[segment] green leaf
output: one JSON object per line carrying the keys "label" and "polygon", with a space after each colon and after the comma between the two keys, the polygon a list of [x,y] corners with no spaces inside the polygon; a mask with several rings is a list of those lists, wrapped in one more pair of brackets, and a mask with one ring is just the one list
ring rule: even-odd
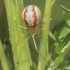
{"label": "green leaf", "polygon": [[32,64],[30,68],[30,70],[37,70],[37,67],[35,63],[33,61]]}
{"label": "green leaf", "polygon": [[70,54],[69,54],[65,56],[62,62],[59,63],[59,66],[54,70],[70,70]]}
{"label": "green leaf", "polygon": [[61,6],[63,9],[64,10],[69,13],[70,13],[70,10],[65,7],[62,5]]}
{"label": "green leaf", "polygon": [[[47,70],[55,70],[63,60],[65,56],[65,55],[70,48],[70,28],[68,24],[66,24],[64,28],[62,30],[59,36],[55,35],[55,46],[56,46],[55,50],[56,54],[60,55],[58,56],[57,56],[55,60],[51,63]],[[65,70],[68,70],[69,66],[68,67],[64,67],[59,69],[56,70]],[[65,15],[66,19],[66,22],[69,17]],[[69,23],[69,19],[68,22],[66,23]],[[67,68],[68,69],[66,69],[66,68]]]}
{"label": "green leaf", "polygon": [[[58,55],[62,54],[62,51],[65,50],[64,52],[66,52],[67,48],[69,48],[69,46],[67,46],[69,42],[70,36],[70,27],[69,29],[70,21],[70,17],[69,12],[67,16],[64,12],[64,15],[66,19],[67,24],[62,30],[58,38],[60,41],[57,40],[56,50],[55,48],[55,50]],[[56,44],[56,43],[55,42],[55,44]]]}
{"label": "green leaf", "polygon": [[[62,7],[64,11],[63,12],[64,15],[68,26],[70,27],[70,10],[61,5],[61,7]],[[66,14],[66,12],[67,12],[67,13]]]}
{"label": "green leaf", "polygon": [[68,44],[70,39],[70,33],[64,38],[62,39],[64,40],[59,40],[62,42],[59,43],[58,41],[58,46],[56,46],[55,50],[56,52],[59,56],[68,51],[66,50],[70,48]]}

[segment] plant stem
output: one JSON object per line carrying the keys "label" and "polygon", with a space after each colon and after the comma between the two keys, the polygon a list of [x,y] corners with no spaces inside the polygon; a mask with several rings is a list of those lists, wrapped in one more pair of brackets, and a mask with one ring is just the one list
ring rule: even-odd
{"label": "plant stem", "polygon": [[6,55],[4,51],[4,47],[3,49],[2,44],[0,40],[0,58],[3,69],[4,70],[10,70],[10,66],[6,57]]}
{"label": "plant stem", "polygon": [[[15,70],[30,70],[30,65],[32,64],[30,52],[28,42],[29,41],[25,39],[29,38],[25,35],[23,37],[22,35],[27,33],[27,31],[26,30],[19,27],[19,25],[24,26],[25,28],[24,22],[23,24],[21,12],[23,9],[23,0],[8,0],[4,0],[6,9],[7,16],[9,29],[10,39],[12,47],[13,54],[15,66]],[[18,11],[17,9],[18,6]],[[17,3],[15,2],[17,1]]]}
{"label": "plant stem", "polygon": [[69,13],[70,13],[70,10],[65,7],[62,5],[61,6],[63,9],[64,10]]}
{"label": "plant stem", "polygon": [[[39,58],[38,58],[38,67],[37,67],[37,70],[45,70],[45,64],[46,64],[46,52],[47,54],[50,55],[48,54],[48,30],[49,30],[49,25],[51,24],[49,23],[50,17],[51,16],[51,5],[53,0],[46,0],[46,2],[45,2],[46,4],[45,4],[45,11],[44,10],[43,25],[42,25],[42,29],[44,29],[45,31],[42,30],[41,38],[42,38],[40,42],[40,48],[39,48],[39,51],[41,55],[43,56],[43,58],[39,55]],[[46,22],[46,21],[48,21]],[[43,59],[43,58],[45,58]],[[45,31],[46,31],[46,32]],[[45,60],[44,60],[45,59]]]}

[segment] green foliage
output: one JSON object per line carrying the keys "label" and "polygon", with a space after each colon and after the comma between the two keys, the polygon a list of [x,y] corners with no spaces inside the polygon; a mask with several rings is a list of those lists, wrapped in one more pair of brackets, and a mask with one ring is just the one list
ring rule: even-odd
{"label": "green foliage", "polygon": [[[51,14],[51,9],[53,8],[49,8],[53,0],[46,0],[45,2],[45,6],[43,21],[42,29],[45,29],[46,31],[46,32],[42,30],[41,31],[40,47],[39,50],[38,60],[37,64],[32,61],[29,45],[28,42],[29,44],[28,40],[29,36],[28,35],[24,35],[22,40],[22,36],[20,35],[25,34],[27,34],[27,31],[23,29],[23,30],[17,25],[21,24],[23,26],[24,25],[20,14],[18,13],[16,4],[16,0],[10,0],[12,1],[8,0],[4,0],[6,9],[8,24],[9,28],[10,38],[12,40],[10,40],[12,48],[12,52],[9,48],[8,49],[6,45],[4,45],[5,49],[2,47],[1,41],[0,44],[0,53],[3,53],[1,54],[3,55],[0,54],[0,58],[3,69],[3,70],[70,70],[70,54],[68,55],[66,55],[70,48],[70,10],[69,10],[63,6],[61,6],[63,10],[63,14],[65,18],[66,23],[63,27],[59,32],[59,35],[55,29],[55,33],[53,34],[49,31],[49,27],[50,23],[49,22],[50,18]],[[53,57],[52,53],[51,56],[48,51],[49,51],[48,48],[49,48],[48,41],[49,43],[48,38],[48,34],[54,42],[55,47],[55,51],[54,51],[57,56],[54,61],[53,59],[52,61],[52,55]],[[17,0],[18,1],[17,3],[19,4],[17,4],[19,8],[20,12],[21,13],[23,9],[24,4],[22,0]],[[22,44],[25,44],[23,48]],[[46,14],[47,12],[47,15],[44,15]],[[58,25],[61,26],[61,24]],[[13,57],[12,55],[13,52]],[[48,12],[47,10],[48,8]],[[48,22],[46,22],[47,20]],[[46,53],[47,51],[47,55]],[[11,64],[11,68],[10,66]],[[15,65],[15,69],[14,68]]]}
{"label": "green foliage", "polygon": [[58,66],[55,70],[70,70],[70,54],[69,54],[67,55],[66,55],[62,61],[63,62],[60,62]]}
{"label": "green foliage", "polygon": [[[55,37],[55,39],[54,39],[54,44],[55,44],[56,48],[55,48],[55,52],[58,55],[55,60],[50,64],[50,67],[49,66],[47,70],[69,70],[70,67],[70,64],[68,63],[68,66],[66,68],[65,65],[66,63],[65,62],[67,62],[67,60],[66,59],[70,57],[67,57],[65,56],[68,51],[70,49],[70,27],[69,24],[70,24],[69,20],[70,21],[69,18],[70,18],[70,16],[69,16],[69,12],[67,13],[68,15],[67,15],[63,12],[64,16],[67,16],[65,18],[66,19],[66,25],[63,27],[62,31],[60,32],[59,36],[57,36],[57,34],[53,35],[54,37],[53,38]],[[62,6],[65,9],[65,12],[67,12],[67,9],[65,7]],[[60,66],[62,66],[61,68]],[[61,65],[59,66],[59,65]],[[61,64],[60,64],[61,63]],[[65,63],[65,64],[64,64]],[[63,65],[64,64],[64,65]],[[58,67],[59,66],[59,67]],[[56,69],[57,68],[57,69]]]}
{"label": "green foliage", "polygon": [[37,69],[36,65],[33,61],[32,64],[30,68],[30,70],[37,70]]}

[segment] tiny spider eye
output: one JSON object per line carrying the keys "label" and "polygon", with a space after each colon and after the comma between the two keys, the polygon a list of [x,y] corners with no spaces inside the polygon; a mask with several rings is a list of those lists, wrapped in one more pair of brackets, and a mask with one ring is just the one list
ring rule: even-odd
{"label": "tiny spider eye", "polygon": [[41,19],[41,12],[39,8],[37,6],[33,5],[28,5],[30,6],[25,7],[22,14],[22,18],[25,23],[28,27],[34,27],[38,25]]}

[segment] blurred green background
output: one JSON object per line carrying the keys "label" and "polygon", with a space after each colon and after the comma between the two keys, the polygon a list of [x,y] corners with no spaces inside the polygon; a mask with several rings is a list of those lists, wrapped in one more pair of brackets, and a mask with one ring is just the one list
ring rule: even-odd
{"label": "blurred green background", "polygon": [[[61,5],[65,6],[66,8],[70,9],[70,0],[56,0],[56,2],[54,4],[52,9],[52,15],[51,18],[52,18],[52,20],[50,24],[50,29],[54,33],[54,31],[58,31],[59,32],[62,27],[65,24],[65,18],[63,14],[63,9],[61,8]],[[0,38],[3,44],[4,43],[5,38],[10,37],[8,36],[8,24],[7,24],[6,11],[5,11],[4,1],[3,0],[0,0]],[[40,8],[43,16],[43,12],[44,12],[45,0],[24,0],[24,4],[25,6],[31,4],[37,5]],[[53,54],[53,57],[52,58],[55,59],[56,56],[56,54],[54,53],[54,49],[55,48],[54,45],[52,44],[52,42],[50,43],[50,52]],[[59,24],[62,24],[62,26],[59,26]],[[33,58],[35,58],[35,56],[32,56]],[[51,48],[51,47],[53,47]],[[53,49],[52,49],[53,48]],[[1,70],[1,69],[0,69]]]}

